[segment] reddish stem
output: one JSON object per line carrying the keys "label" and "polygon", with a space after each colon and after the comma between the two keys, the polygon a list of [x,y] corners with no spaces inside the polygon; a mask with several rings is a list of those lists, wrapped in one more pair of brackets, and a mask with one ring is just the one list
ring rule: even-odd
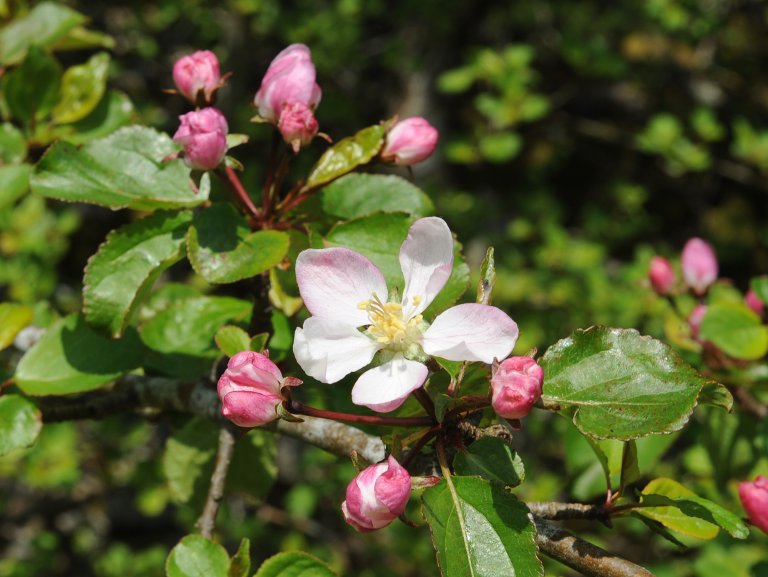
{"label": "reddish stem", "polygon": [[251,199],[234,170],[228,166],[224,168],[227,180],[235,193],[236,198],[241,205],[249,215],[257,219],[261,218],[260,212]]}
{"label": "reddish stem", "polygon": [[433,425],[434,421],[429,417],[387,417],[367,415],[361,415],[324,410],[304,405],[294,400],[284,402],[285,409],[294,414],[309,416],[333,420],[341,422],[379,425],[401,427],[416,427]]}

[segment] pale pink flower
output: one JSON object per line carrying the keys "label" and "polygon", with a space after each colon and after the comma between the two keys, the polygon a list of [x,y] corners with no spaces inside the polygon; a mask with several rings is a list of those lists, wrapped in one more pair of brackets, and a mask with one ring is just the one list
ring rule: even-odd
{"label": "pale pink flower", "polygon": [[284,378],[278,367],[264,354],[251,351],[243,351],[235,355],[229,360],[227,368],[218,381],[217,388],[222,404],[222,414],[233,423],[243,427],[252,427],[264,425],[278,418],[277,408],[283,401],[281,389],[287,386],[296,386],[301,384],[301,380],[291,377]]}
{"label": "pale pink flower", "polygon": [[285,142],[293,148],[294,152],[298,152],[301,147],[309,144],[317,133],[319,128],[318,123],[311,109],[302,103],[298,102],[293,102],[284,107],[279,119],[278,125],[278,129],[283,137]]}
{"label": "pale pink flower", "polygon": [[541,396],[544,375],[543,370],[532,358],[525,356],[509,357],[493,368],[491,381],[492,393],[492,406],[495,412],[500,416],[507,419],[519,419],[526,416]]}
{"label": "pale pink flower", "polygon": [[763,476],[759,476],[752,482],[743,482],[739,484],[739,496],[747,515],[752,523],[763,531],[768,533],[768,477]]}
{"label": "pale pink flower", "polygon": [[658,295],[665,296],[669,294],[673,287],[675,282],[675,274],[671,264],[667,259],[659,256],[655,256],[650,260],[649,273],[649,279],[654,290]]}
{"label": "pale pink flower", "polygon": [[681,256],[681,265],[684,278],[687,285],[693,289],[696,294],[701,295],[705,293],[707,289],[718,277],[718,262],[714,251],[708,243],[699,238],[691,238],[684,246]]}
{"label": "pale pink flower", "polygon": [[191,168],[199,170],[211,170],[220,165],[224,158],[227,150],[227,139],[228,126],[224,115],[218,110],[214,108],[203,108],[180,116],[181,125],[174,135],[173,140],[184,147],[184,161]]}
{"label": "pale pink flower", "polygon": [[180,93],[194,104],[198,102],[198,93],[203,92],[203,102],[211,102],[213,94],[221,85],[219,63],[215,54],[210,51],[197,51],[192,54],[182,57],[173,66],[173,79]]}
{"label": "pale pink flower", "polygon": [[396,293],[389,293],[382,273],[367,257],[346,248],[309,249],[302,252],[296,260],[296,272],[300,293],[312,316],[296,331],[293,349],[296,359],[305,372],[321,382],[332,383],[369,364],[380,350],[382,364],[363,373],[352,389],[352,402],[380,412],[389,412],[400,406],[410,393],[422,386],[429,373],[424,362],[432,355],[454,361],[479,361],[490,364],[496,358],[505,358],[514,347],[518,334],[517,324],[499,308],[480,304],[459,304],[439,314],[430,326],[421,315],[450,278],[453,261],[453,238],[447,225],[441,218],[427,217],[414,222],[401,248],[399,258],[405,281],[402,297],[393,302]]}
{"label": "pale pink flower", "polygon": [[402,514],[408,501],[411,488],[411,478],[406,470],[391,455],[387,461],[368,467],[358,474],[349,484],[346,491],[346,499],[341,506],[345,521],[359,531],[368,532],[385,527]]}
{"label": "pale pink flower", "polygon": [[315,109],[321,98],[321,90],[316,81],[316,73],[309,48],[302,44],[292,44],[279,53],[271,63],[254,98],[254,103],[258,109],[259,115],[273,124],[277,125],[284,107],[299,102],[311,110]]}
{"label": "pale pink flower", "polygon": [[411,117],[397,122],[387,134],[386,141],[381,154],[382,160],[402,166],[413,165],[426,159],[434,152],[438,139],[438,131],[425,119],[421,117]]}

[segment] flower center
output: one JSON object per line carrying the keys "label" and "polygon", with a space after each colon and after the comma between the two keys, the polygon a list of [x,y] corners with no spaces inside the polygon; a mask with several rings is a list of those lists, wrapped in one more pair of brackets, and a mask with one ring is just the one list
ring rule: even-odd
{"label": "flower center", "polygon": [[370,300],[359,303],[358,308],[367,311],[371,323],[366,332],[369,336],[389,349],[404,352],[419,341],[422,331],[423,320],[422,315],[416,315],[408,319],[403,318],[403,308],[400,303],[392,302],[383,303],[375,292]]}

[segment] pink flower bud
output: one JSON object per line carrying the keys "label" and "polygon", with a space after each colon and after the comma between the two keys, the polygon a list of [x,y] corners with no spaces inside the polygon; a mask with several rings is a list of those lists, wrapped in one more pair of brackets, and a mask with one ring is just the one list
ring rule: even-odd
{"label": "pink flower bud", "polygon": [[402,166],[413,165],[426,159],[434,152],[438,139],[438,131],[423,118],[419,117],[412,117],[396,123],[387,134],[386,142],[381,154],[382,160]]}
{"label": "pink flower bud", "polygon": [[752,482],[743,482],[739,484],[739,494],[741,502],[752,524],[756,526],[768,534],[768,477],[763,476],[759,476]]}
{"label": "pink flower bud", "polygon": [[765,307],[764,303],[752,289],[749,289],[745,296],[745,304],[751,309],[759,316],[762,317],[764,313]]}
{"label": "pink flower bud", "polygon": [[406,470],[391,455],[387,461],[367,467],[354,478],[347,487],[346,498],[341,507],[346,522],[360,532],[370,532],[387,526],[404,511],[409,498],[411,487],[411,478]]}
{"label": "pink flower bud", "polygon": [[173,68],[173,79],[180,93],[194,104],[198,101],[198,93],[203,92],[203,101],[211,102],[213,94],[220,86],[221,80],[218,59],[212,51],[197,51],[192,54],[183,57],[176,61]]}
{"label": "pink flower bud", "polygon": [[292,377],[283,378],[280,370],[265,354],[249,351],[242,351],[231,358],[224,373],[220,378],[217,385],[218,394],[222,404],[222,414],[233,423],[243,427],[252,427],[264,425],[278,418],[277,407],[284,400],[280,389],[285,386],[296,386],[302,382]]}
{"label": "pink flower bud", "polygon": [[681,264],[684,278],[687,285],[693,289],[695,293],[700,295],[704,294],[709,286],[717,279],[718,273],[718,263],[713,249],[708,243],[699,238],[691,238],[686,244],[683,249],[681,257]]}
{"label": "pink flower bud", "polygon": [[318,123],[311,109],[302,103],[298,102],[293,102],[284,107],[280,116],[278,124],[278,128],[282,135],[286,143],[292,146],[295,152],[298,152],[301,147],[309,144],[317,133],[319,128]]}
{"label": "pink flower bud", "polygon": [[664,296],[669,294],[675,283],[675,273],[669,261],[661,256],[655,256],[650,260],[649,274],[649,278],[654,291],[659,295]]}
{"label": "pink flower bud", "polygon": [[534,359],[524,356],[519,356],[508,358],[494,368],[491,379],[492,395],[492,407],[499,416],[509,419],[519,419],[527,415],[541,395],[544,375],[543,370]]}
{"label": "pink flower bud", "polygon": [[693,309],[688,318],[688,322],[691,332],[692,337],[698,341],[701,325],[704,317],[708,309],[707,305],[699,304]]}
{"label": "pink flower bud", "polygon": [[296,103],[300,103],[311,110],[315,109],[321,98],[321,89],[316,83],[316,73],[309,48],[302,44],[292,44],[279,53],[271,63],[254,98],[254,103],[258,109],[259,115],[273,124],[277,125],[284,107]]}
{"label": "pink flower bud", "polygon": [[206,108],[190,112],[180,116],[181,125],[174,135],[173,140],[184,147],[184,160],[189,167],[200,170],[210,170],[216,168],[223,160],[227,150],[227,143],[226,139],[228,128],[227,121],[221,112],[214,108]]}

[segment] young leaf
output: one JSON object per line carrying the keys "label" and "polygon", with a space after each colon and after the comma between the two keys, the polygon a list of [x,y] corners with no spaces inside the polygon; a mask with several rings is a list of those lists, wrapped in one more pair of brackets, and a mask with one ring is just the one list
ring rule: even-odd
{"label": "young leaf", "polygon": [[263,231],[251,232],[245,219],[229,204],[219,203],[197,213],[188,234],[189,259],[195,271],[209,282],[215,284],[225,284],[252,277],[273,267],[283,259],[288,251],[290,238],[287,233],[280,231]]}
{"label": "young leaf", "polygon": [[83,295],[83,310],[86,319],[91,326],[113,337],[119,337],[123,332],[133,311],[144,293],[150,289],[161,273],[184,256],[184,237],[193,216],[187,211],[173,213],[163,211],[127,225],[110,233],[105,242],[89,260],[85,271]]}
{"label": "young leaf", "polygon": [[24,134],[11,123],[7,122],[0,124],[0,165],[12,164],[19,164],[25,160],[27,153],[27,143]]}
{"label": "young leaf", "polygon": [[501,439],[492,437],[483,437],[469,446],[467,451],[458,453],[454,459],[454,468],[457,475],[466,476],[479,476],[489,481],[496,481],[504,485],[512,487],[519,485],[525,477],[524,465],[518,454],[514,451],[510,445]]}
{"label": "young leaf", "polygon": [[758,297],[763,303],[768,304],[768,276],[763,276],[752,279],[750,285],[751,289],[755,292]]}
{"label": "young leaf", "polygon": [[231,357],[242,351],[250,350],[251,338],[246,331],[239,327],[232,325],[226,325],[217,330],[214,339],[218,348],[227,356]]}
{"label": "young leaf", "polygon": [[250,547],[250,542],[248,538],[243,538],[241,541],[236,553],[231,559],[227,577],[248,577],[251,568]]}
{"label": "young leaf", "polygon": [[668,528],[701,539],[710,539],[716,536],[719,528],[723,528],[733,537],[743,539],[748,536],[749,530],[739,517],[715,503],[700,497],[676,481],[666,478],[657,478],[647,484],[641,495],[641,507],[636,512],[661,523]]}
{"label": "young leaf", "polygon": [[28,49],[33,46],[45,47],[50,46],[77,26],[81,25],[87,20],[85,16],[65,6],[52,2],[43,2],[34,7],[26,16],[13,20],[0,31],[0,66],[6,66],[18,63],[23,59]]}
{"label": "young leaf", "polygon": [[42,428],[41,414],[35,405],[23,397],[15,394],[7,394],[0,397],[0,456],[5,455],[16,449],[28,447],[32,445],[40,432]]}
{"label": "young leaf", "polygon": [[94,332],[80,315],[72,315],[56,322],[45,334],[22,358],[17,367],[15,378],[17,384],[27,395],[49,395],[77,393],[95,389],[116,379],[139,366],[145,352],[135,332],[129,330],[121,340],[110,340]]}
{"label": "young leaf", "polygon": [[20,331],[30,323],[32,319],[33,311],[30,307],[13,303],[0,303],[0,350],[9,346],[14,340],[19,331]]}
{"label": "young leaf", "polygon": [[60,99],[52,111],[52,119],[59,124],[63,124],[75,122],[85,117],[95,108],[102,98],[105,92],[109,68],[110,58],[107,53],[102,52],[94,55],[84,64],[70,67],[64,73],[62,78]]}
{"label": "young leaf", "polygon": [[59,97],[61,70],[59,63],[52,57],[34,45],[20,66],[6,74],[2,79],[5,101],[8,107],[11,117],[27,123],[35,119],[40,119],[50,112]]}
{"label": "young leaf", "polygon": [[105,137],[126,125],[130,122],[134,114],[134,107],[130,100],[125,94],[110,90],[98,103],[96,107],[84,118],[74,123],[57,127],[54,132],[62,139],[73,144],[83,144],[92,140]]}
{"label": "young leaf", "polygon": [[495,285],[496,277],[494,255],[494,247],[488,247],[486,254],[481,266],[481,275],[477,290],[476,298],[476,302],[486,304],[491,304],[492,300],[492,292]]}
{"label": "young leaf", "polygon": [[359,130],[354,136],[343,139],[335,144],[324,153],[312,169],[307,179],[304,189],[314,189],[329,183],[342,176],[371,161],[378,153],[383,145],[385,136],[384,128],[380,125],[376,125]]}
{"label": "young leaf", "polygon": [[32,166],[28,164],[0,166],[0,210],[3,210],[12,205],[28,191],[29,187],[29,177],[32,171]]}
{"label": "young leaf", "polygon": [[132,126],[121,129],[107,137],[91,141],[79,149],[67,142],[58,142],[51,146],[39,163],[31,179],[32,190],[43,196],[71,202],[82,202],[106,206],[113,209],[127,208],[148,211],[164,208],[180,208],[196,206],[206,201],[209,193],[208,179],[203,179],[199,190],[195,191],[191,185],[189,168],[180,160],[163,161],[178,149],[169,136],[146,127]]}
{"label": "young leaf", "polygon": [[338,577],[324,562],[306,553],[300,552],[284,552],[271,557],[264,562],[253,577]]}
{"label": "young leaf", "polygon": [[216,453],[217,441],[217,433],[216,428],[213,424],[198,418],[193,418],[187,422],[185,426],[175,432],[167,439],[162,459],[162,469],[168,485],[173,500],[180,503],[187,503],[196,496],[201,501],[206,491],[213,467],[213,460]]}
{"label": "young leaf", "polygon": [[550,347],[540,361],[545,375],[543,398],[546,403],[572,414],[574,423],[580,431],[595,438],[629,440],[652,434],[667,433],[681,429],[689,419],[700,391],[709,381],[699,374],[665,344],[630,329],[614,329],[606,327],[593,327],[585,330],[580,330]]}
{"label": "young leaf", "polygon": [[470,577],[512,575],[519,577],[537,577],[543,575],[543,567],[537,556],[537,548],[535,544],[535,529],[528,516],[528,508],[501,486],[476,477],[452,477],[425,491],[422,497],[424,515],[429,525],[441,572],[443,577]]}
{"label": "young leaf", "polygon": [[415,217],[422,217],[433,213],[434,207],[428,196],[417,187],[401,177],[394,175],[368,174],[353,173],[340,178],[322,190],[322,208],[327,214],[344,219],[349,219],[372,214],[378,212],[403,212]]}
{"label": "young leaf", "polygon": [[709,306],[701,324],[700,339],[710,341],[729,355],[738,359],[751,360],[757,360],[764,356],[768,350],[768,327],[762,325],[760,317],[745,305],[741,303],[720,302]]}
{"label": "young leaf", "polygon": [[166,577],[228,577],[228,571],[230,562],[226,550],[220,545],[211,541],[200,535],[187,535],[172,549],[166,562]]}

